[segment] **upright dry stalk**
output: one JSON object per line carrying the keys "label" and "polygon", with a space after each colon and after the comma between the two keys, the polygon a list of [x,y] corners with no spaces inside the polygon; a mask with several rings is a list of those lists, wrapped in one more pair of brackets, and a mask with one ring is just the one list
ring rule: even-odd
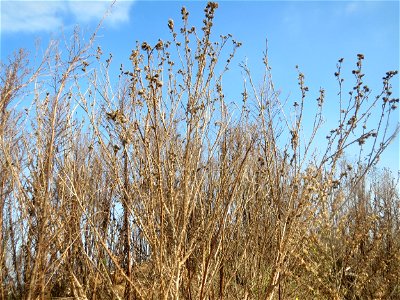
{"label": "upright dry stalk", "polygon": [[[224,94],[223,77],[228,71],[241,44],[229,34],[216,37],[214,26],[218,4],[210,2],[205,7],[203,25],[200,29],[190,26],[188,9],[182,7],[180,22],[168,21],[171,41],[138,42],[131,53],[129,65],[121,65],[119,74],[112,74],[115,58],[94,45],[94,37],[85,45],[76,33],[63,57],[57,43],[52,44],[37,72],[28,71],[25,53],[21,52],[1,70],[0,135],[0,299],[47,299],[53,297],[69,297],[88,299],[399,299],[400,242],[399,203],[398,187],[391,174],[374,169],[380,156],[397,134],[398,125],[392,126],[393,118],[399,100],[394,98],[391,83],[397,72],[392,70],[384,76],[382,90],[377,93],[368,87],[363,73],[364,55],[357,55],[353,86],[349,94],[344,94],[342,60],[338,61],[335,77],[338,83],[338,123],[326,135],[323,120],[325,109],[325,90],[321,87],[317,101],[310,101],[306,77],[298,68],[299,95],[283,104],[274,85],[267,51],[263,60],[265,73],[260,84],[246,64],[241,65],[245,75],[240,108],[230,103]],[[25,117],[16,102],[32,101]],[[359,152],[357,161],[347,161],[346,152],[351,149]],[[310,129],[305,121],[305,110],[314,112]],[[321,136],[326,138],[326,148],[319,143]]]}

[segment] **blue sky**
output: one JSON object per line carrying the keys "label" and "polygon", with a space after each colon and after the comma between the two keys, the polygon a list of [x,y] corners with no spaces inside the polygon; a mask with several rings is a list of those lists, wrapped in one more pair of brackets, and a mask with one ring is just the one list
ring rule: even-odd
{"label": "blue sky", "polygon": [[[355,66],[357,52],[365,55],[364,71],[366,74],[365,81],[371,89],[377,93],[381,87],[381,79],[387,70],[399,70],[399,1],[221,1],[216,14],[214,31],[217,35],[231,33],[235,39],[243,43],[243,47],[239,49],[230,71],[224,79],[224,87],[229,90],[228,96],[233,100],[240,95],[242,84],[242,75],[238,64],[246,60],[253,73],[255,81],[261,81],[263,71],[262,60],[266,38],[268,39],[269,55],[275,86],[280,90],[282,99],[289,98],[291,102],[296,101],[299,95],[295,65],[299,65],[310,88],[309,98],[311,102],[317,98],[319,87],[325,87],[327,95],[326,101],[337,102],[337,85],[333,74],[336,70],[336,63],[339,58],[344,57],[343,73],[349,85],[354,77],[350,72]],[[50,38],[57,38],[62,31],[67,37],[77,23],[86,32],[93,30],[109,5],[108,1],[1,1],[1,57],[2,61],[16,49],[23,47],[35,52],[35,41],[39,38],[44,50]],[[175,19],[176,25],[180,24],[180,8],[185,5],[190,13],[189,22],[200,27],[206,1],[119,1],[103,25],[97,40],[105,53],[112,52],[116,67],[121,63],[127,63],[132,48],[136,41],[154,43],[160,38],[165,40],[170,38],[167,22],[169,18]],[[381,160],[381,166],[389,167],[396,171],[400,169],[399,160],[399,138],[390,147]],[[329,104],[327,102],[326,119],[327,124],[336,122],[336,117],[330,117]],[[395,97],[399,96],[399,82],[397,77],[393,83]],[[398,118],[392,125],[396,125]]]}

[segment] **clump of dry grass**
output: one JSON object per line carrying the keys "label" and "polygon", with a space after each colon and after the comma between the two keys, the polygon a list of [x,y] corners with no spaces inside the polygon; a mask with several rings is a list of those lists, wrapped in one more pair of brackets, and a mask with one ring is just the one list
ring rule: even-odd
{"label": "clump of dry grass", "polygon": [[[339,86],[339,124],[328,133],[325,151],[315,153],[315,140],[322,129],[325,91],[321,88],[309,139],[303,139],[302,131],[308,89],[304,74],[298,73],[300,97],[294,104],[294,119],[289,120],[274,88],[267,55],[264,59],[265,74],[261,88],[257,88],[248,66],[242,65],[247,80],[243,92],[243,106],[238,118],[233,116],[234,109],[225,102],[222,80],[240,43],[228,35],[214,41],[212,31],[217,3],[208,3],[205,9],[204,27],[199,30],[190,26],[187,9],[182,8],[181,29],[172,19],[167,22],[173,39],[152,44],[138,42],[130,57],[131,66],[121,66],[118,83],[113,82],[110,70],[112,55],[104,57],[101,48],[93,49],[94,36],[87,45],[82,45],[76,34],[66,58],[60,55],[56,44],[52,44],[37,71],[30,70],[26,54],[22,52],[1,68],[0,145],[1,299],[43,299],[62,297],[89,299],[307,299],[397,299],[400,295],[398,274],[400,270],[399,197],[396,182],[388,172],[381,173],[373,168],[381,154],[397,134],[398,126],[392,132],[389,127],[398,99],[393,98],[390,82],[397,72],[388,72],[384,78],[382,91],[369,102],[372,92],[364,82],[363,55],[358,55],[354,74],[355,84],[349,96],[343,92],[342,59],[338,62],[336,76]],[[345,161],[345,150],[354,146],[360,149],[358,162],[352,164]],[[25,116],[13,102],[33,96],[31,107]],[[230,42],[232,46],[225,63],[219,62]],[[381,108],[378,119],[371,118],[371,110]]]}

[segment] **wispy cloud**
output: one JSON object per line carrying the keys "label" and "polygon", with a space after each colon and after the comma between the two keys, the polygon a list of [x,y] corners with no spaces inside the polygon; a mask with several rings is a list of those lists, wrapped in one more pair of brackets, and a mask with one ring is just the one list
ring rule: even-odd
{"label": "wispy cloud", "polygon": [[[91,22],[97,22],[101,20],[105,13],[110,7],[112,1],[75,1],[71,0],[65,1],[17,1],[1,1],[1,18],[0,33],[11,33],[26,32],[30,33],[41,32],[49,32],[57,30],[61,26],[69,26],[75,24],[87,24]],[[129,11],[134,1],[122,1],[116,2],[112,8],[110,15],[106,18],[106,22],[113,26],[129,21]]]}
{"label": "wispy cloud", "polygon": [[61,14],[65,13],[66,7],[64,2],[51,2],[49,1],[45,2],[23,1],[1,1],[1,32],[9,32],[13,33],[22,31],[27,32],[46,31],[50,31],[62,25],[63,21],[62,22]]}
{"label": "wispy cloud", "polygon": [[[91,21],[99,21],[104,15],[106,11],[110,8],[111,2],[109,1],[95,1],[68,1],[68,7],[70,12],[76,19],[80,23],[88,23]],[[111,13],[107,18],[106,21],[114,25],[125,22],[129,20],[129,12],[130,8],[133,3],[132,1],[116,1],[112,8]]]}
{"label": "wispy cloud", "polygon": [[345,14],[350,15],[355,13],[359,11],[362,5],[362,3],[361,2],[361,6],[359,2],[350,2],[346,4],[345,9]]}
{"label": "wispy cloud", "polygon": [[343,2],[343,9],[341,13],[347,16],[351,16],[363,14],[367,13],[369,14],[373,14],[384,5],[390,4],[390,1],[382,1],[362,0],[357,0],[359,1],[355,1]]}

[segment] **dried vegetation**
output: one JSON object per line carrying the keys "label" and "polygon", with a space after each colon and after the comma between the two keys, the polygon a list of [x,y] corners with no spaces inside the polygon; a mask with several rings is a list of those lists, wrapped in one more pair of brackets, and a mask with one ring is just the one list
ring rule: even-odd
{"label": "dried vegetation", "polygon": [[[321,135],[326,94],[322,88],[317,101],[309,99],[305,76],[298,71],[299,95],[292,107],[284,106],[274,88],[267,54],[264,59],[265,75],[259,87],[246,64],[241,66],[245,75],[240,109],[225,100],[222,79],[240,43],[227,34],[214,41],[212,30],[216,3],[209,3],[205,9],[204,27],[200,29],[189,26],[188,11],[182,7],[181,29],[169,19],[172,41],[158,41],[154,46],[145,42],[137,44],[130,57],[131,66],[121,66],[118,81],[111,73],[112,55],[106,56],[94,44],[94,37],[84,46],[76,33],[67,49],[68,55],[62,54],[56,42],[50,46],[37,70],[30,68],[27,54],[21,51],[1,67],[0,138],[0,299],[7,299],[202,299],[374,299],[400,299],[400,226],[398,185],[391,174],[374,168],[379,157],[396,134],[399,126],[393,127],[394,113],[399,100],[393,97],[390,82],[398,71],[390,71],[383,77],[383,89],[376,94],[364,83],[363,56],[359,53],[353,75],[356,82],[348,95],[343,89],[342,58],[338,61],[335,77],[338,83],[338,124],[326,135],[326,142],[315,142]],[[359,160],[350,163],[344,159],[349,148],[359,149]],[[305,107],[315,107],[314,119],[305,121]],[[303,123],[312,127],[305,136]]]}

